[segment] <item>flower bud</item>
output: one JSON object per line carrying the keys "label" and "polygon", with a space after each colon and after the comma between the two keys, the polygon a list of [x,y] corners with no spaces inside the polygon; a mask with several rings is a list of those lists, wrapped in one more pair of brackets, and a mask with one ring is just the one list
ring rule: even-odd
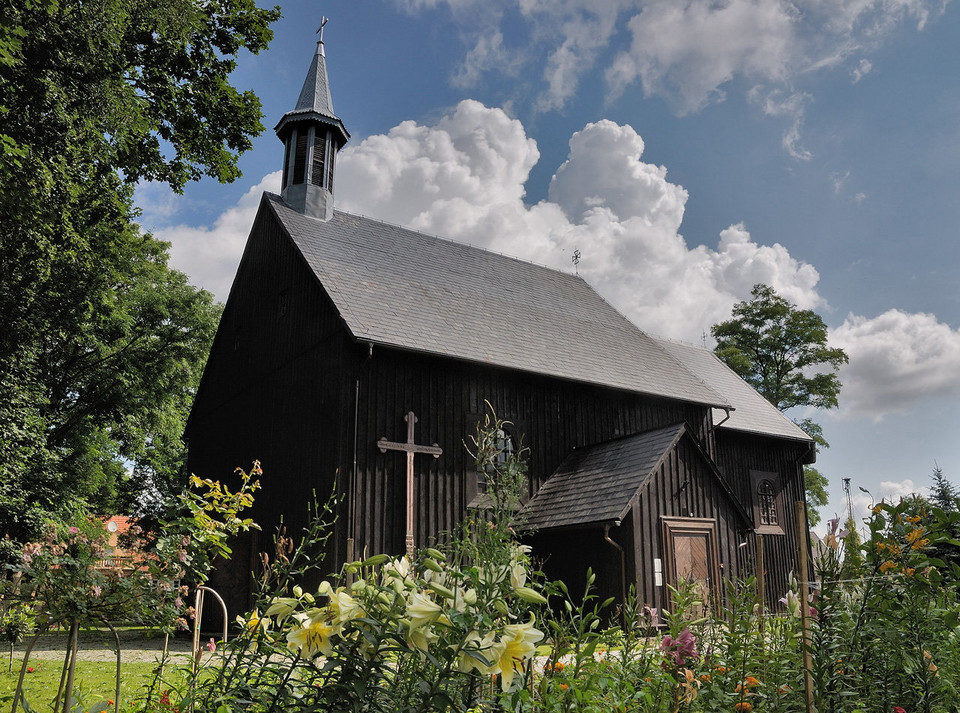
{"label": "flower bud", "polygon": [[427,569],[438,573],[443,572],[443,569],[439,563],[435,560],[429,557],[423,559],[423,566]]}
{"label": "flower bud", "polygon": [[537,604],[546,604],[547,600],[545,597],[535,590],[529,587],[521,586],[514,589],[514,594],[519,598],[527,602]]}

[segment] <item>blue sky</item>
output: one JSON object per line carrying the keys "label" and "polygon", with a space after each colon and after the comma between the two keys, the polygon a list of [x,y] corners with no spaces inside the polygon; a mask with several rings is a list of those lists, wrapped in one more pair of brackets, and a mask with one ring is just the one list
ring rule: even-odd
{"label": "blue sky", "polygon": [[831,328],[831,341],[849,351],[839,412],[813,414],[833,446],[818,459],[834,498],[825,515],[842,510],[841,477],[888,498],[927,484],[935,461],[954,482],[960,482],[955,419],[960,383],[960,199],[960,10],[955,3],[921,0],[395,0],[286,2],[269,51],[242,57],[233,82],[261,96],[267,129],[240,162],[245,177],[231,186],[204,180],[176,197],[157,185],[138,190],[144,226],[172,243],[172,263],[224,300],[262,189],[276,190],[282,149],[271,128],[295,102],[312,54],[321,14],[331,18],[324,35],[335,108],[352,135],[338,168],[337,205],[358,212],[567,269],[573,249],[581,251],[580,273],[641,329],[694,343],[758,282],[767,282],[798,305],[816,309]]}

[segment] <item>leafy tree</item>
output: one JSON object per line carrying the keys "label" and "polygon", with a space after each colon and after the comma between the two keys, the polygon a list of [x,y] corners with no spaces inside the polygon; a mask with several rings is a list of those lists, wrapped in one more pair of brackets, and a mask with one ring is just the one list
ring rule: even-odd
{"label": "leafy tree", "polygon": [[[781,412],[800,405],[828,409],[837,407],[841,384],[836,371],[849,360],[844,350],[827,345],[827,326],[813,310],[801,310],[763,283],[753,286],[750,300],[739,302],[734,306],[731,319],[714,325],[710,330],[717,343],[714,352]],[[819,523],[820,516],[815,508],[826,504],[826,478],[815,468],[807,467],[804,472],[808,517],[811,524]],[[818,449],[828,447],[820,426],[810,419],[804,419],[797,424],[812,437]],[[826,372],[817,370],[827,366]]]}
{"label": "leafy tree", "polygon": [[[737,303],[733,308],[732,319],[714,325],[710,330],[717,341],[716,354],[778,409],[782,411],[797,406],[811,406],[828,409],[837,407],[841,384],[835,371],[849,360],[843,349],[829,347],[827,343],[827,328],[822,319],[812,310],[801,310],[780,296],[770,286],[758,284],[753,287],[750,300]],[[823,365],[831,367],[828,372],[808,373]]]}
{"label": "leafy tree", "polygon": [[262,129],[259,100],[250,92],[238,90],[227,81],[241,49],[257,52],[267,47],[278,9],[258,9],[253,0],[99,0],[0,0],[0,216],[0,313],[5,321],[0,339],[0,530],[19,540],[36,535],[38,522],[86,505],[102,510],[127,507],[145,489],[164,491],[175,487],[182,456],[181,429],[219,313],[210,295],[188,285],[185,277],[167,267],[166,245],[139,231],[131,191],[137,180],[165,181],[176,190],[204,175],[230,182],[239,176],[236,160]]}

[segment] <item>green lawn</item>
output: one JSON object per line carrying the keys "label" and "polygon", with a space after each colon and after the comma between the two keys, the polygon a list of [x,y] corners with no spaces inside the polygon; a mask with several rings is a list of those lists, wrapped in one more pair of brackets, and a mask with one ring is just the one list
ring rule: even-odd
{"label": "green lawn", "polygon": [[[78,682],[75,694],[82,705],[82,710],[87,710],[99,703],[114,699],[115,683],[115,668],[112,663],[83,661],[78,661],[76,677]],[[40,713],[49,711],[59,684],[62,661],[31,659],[32,672],[26,673],[24,681],[24,696],[32,708]],[[143,691],[153,678],[154,663],[123,663],[121,669],[120,708],[142,697]],[[12,673],[7,673],[7,658],[3,656],[0,668],[0,708],[6,713],[11,705],[18,678],[21,658],[15,656]]]}

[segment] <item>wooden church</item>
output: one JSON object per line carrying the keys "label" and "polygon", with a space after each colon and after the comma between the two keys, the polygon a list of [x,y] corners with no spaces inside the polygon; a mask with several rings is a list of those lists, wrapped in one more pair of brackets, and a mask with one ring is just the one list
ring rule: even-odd
{"label": "wooden church", "polygon": [[463,444],[490,406],[510,423],[508,441],[528,445],[528,537],[549,576],[562,578],[576,591],[588,566],[596,572],[601,595],[622,599],[633,585],[641,604],[659,607],[667,602],[667,585],[689,576],[716,591],[722,579],[765,571],[768,602],[781,597],[796,559],[794,502],[804,498],[802,467],[816,457],[811,439],[706,350],[650,337],[610,306],[579,277],[334,209],[335,157],[350,135],[334,112],[321,39],[297,102],[275,128],[284,147],[282,193],[262,197],[188,423],[189,469],[206,477],[223,478],[257,458],[265,469],[254,515],[265,530],[237,546],[232,562],[217,573],[217,586],[228,593],[232,612],[247,607],[251,576],[281,519],[291,534],[306,523],[308,501],[337,492],[337,520],[326,557],[329,571],[354,558],[381,552],[399,554],[453,528],[481,498],[478,474]]}

